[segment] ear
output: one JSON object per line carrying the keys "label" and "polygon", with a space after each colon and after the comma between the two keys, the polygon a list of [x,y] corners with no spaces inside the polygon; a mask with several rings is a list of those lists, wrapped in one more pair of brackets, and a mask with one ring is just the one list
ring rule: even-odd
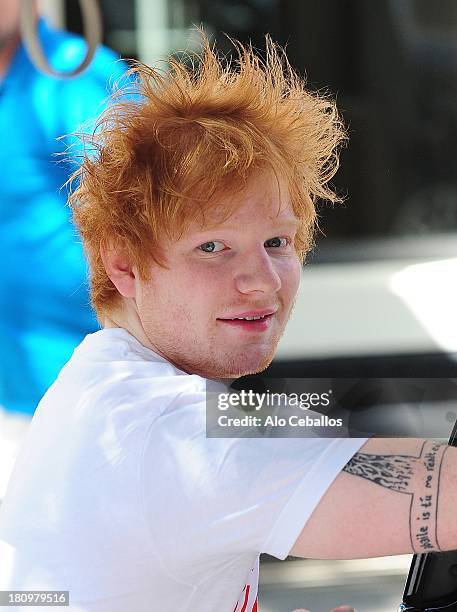
{"label": "ear", "polygon": [[119,245],[100,246],[100,253],[107,275],[113,283],[118,291],[124,298],[136,298],[136,277],[135,270],[129,260],[126,249]]}

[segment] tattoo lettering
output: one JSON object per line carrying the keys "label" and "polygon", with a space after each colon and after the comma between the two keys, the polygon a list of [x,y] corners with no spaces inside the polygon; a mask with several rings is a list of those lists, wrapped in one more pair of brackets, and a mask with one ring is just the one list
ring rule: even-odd
{"label": "tattoo lettering", "polygon": [[[356,453],[343,469],[348,473],[365,479],[396,492],[410,495],[410,536],[412,549],[417,553],[427,552],[440,549],[437,537],[437,524],[438,502],[441,466],[444,455],[449,445],[434,441],[425,441],[418,456],[411,455],[384,455],[360,453]],[[422,485],[420,494],[411,490],[411,481],[414,474]]]}

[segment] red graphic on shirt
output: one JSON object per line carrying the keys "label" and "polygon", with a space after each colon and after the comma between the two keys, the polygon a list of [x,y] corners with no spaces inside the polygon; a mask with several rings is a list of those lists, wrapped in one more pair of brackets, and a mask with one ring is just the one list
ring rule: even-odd
{"label": "red graphic on shirt", "polygon": [[234,612],[258,612],[258,599],[257,595],[258,581],[258,559],[257,561],[257,565],[251,569],[248,581],[245,585],[241,593],[238,601],[233,611]]}
{"label": "red graphic on shirt", "polygon": [[245,585],[244,589],[243,589],[242,593],[245,593],[244,600],[241,608],[239,608],[240,602],[238,602],[233,611],[234,612],[258,612],[258,598],[256,598],[252,607],[248,611],[247,607],[249,599],[250,585]]}

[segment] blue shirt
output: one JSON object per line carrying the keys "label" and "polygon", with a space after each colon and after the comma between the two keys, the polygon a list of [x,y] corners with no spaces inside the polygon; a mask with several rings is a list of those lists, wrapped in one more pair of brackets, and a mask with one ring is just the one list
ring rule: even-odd
{"label": "blue shirt", "polygon": [[[41,397],[57,376],[59,371],[86,334],[99,328],[89,305],[86,264],[76,231],[69,221],[69,210],[66,203],[66,188],[59,191],[73,169],[68,162],[59,161],[55,153],[64,151],[68,142],[56,141],[57,137],[77,130],[81,123],[97,116],[103,109],[103,102],[109,94],[110,81],[117,79],[127,67],[116,54],[104,47],[99,47],[89,68],[82,74],[71,80],[56,79],[42,74],[32,64],[22,44],[18,49],[0,86],[0,397],[0,405],[9,410],[32,414]],[[52,29],[41,19],[38,25],[41,44],[50,64],[59,71],[67,71],[79,64],[85,53],[85,43],[81,37]]]}

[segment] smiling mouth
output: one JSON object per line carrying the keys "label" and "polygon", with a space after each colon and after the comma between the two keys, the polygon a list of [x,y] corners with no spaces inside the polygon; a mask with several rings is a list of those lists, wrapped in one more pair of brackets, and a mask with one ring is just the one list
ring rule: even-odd
{"label": "smiling mouth", "polygon": [[275,313],[271,313],[271,314],[260,316],[247,317],[239,318],[218,319],[216,320],[227,325],[228,326],[246,330],[259,331],[263,331],[267,330],[270,325],[272,319]]}
{"label": "smiling mouth", "polygon": [[220,319],[221,320],[245,320],[249,321],[256,320],[260,320],[266,318],[267,316],[271,316],[271,314],[269,315],[256,316],[248,317],[250,316],[244,317],[238,317],[234,318]]}

